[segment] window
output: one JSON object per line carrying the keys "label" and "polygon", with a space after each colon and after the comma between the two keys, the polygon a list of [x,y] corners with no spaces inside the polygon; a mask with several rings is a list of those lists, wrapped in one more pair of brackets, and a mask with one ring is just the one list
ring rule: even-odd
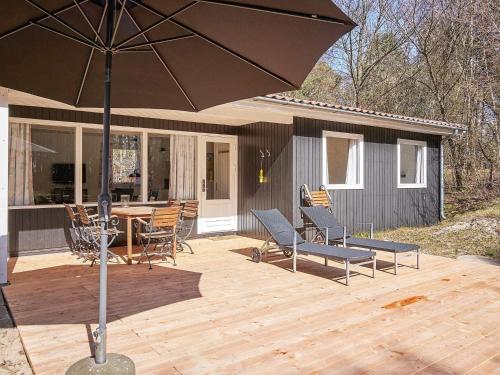
{"label": "window", "polygon": [[18,206],[71,203],[75,203],[75,130],[71,128],[35,126],[29,124],[11,123],[9,129],[9,205]]}
{"label": "window", "polygon": [[427,149],[426,142],[401,139],[398,139],[397,149],[398,171],[398,188],[411,188],[426,187],[427,163]]}
{"label": "window", "polygon": [[[112,131],[110,139],[110,186],[112,202],[119,202],[122,195],[128,195],[131,201],[141,201],[141,153],[140,136],[135,134],[113,134]],[[82,136],[82,202],[97,202],[98,196],[100,192],[101,168],[102,136],[102,132],[98,130],[84,129]]]}
{"label": "window", "polygon": [[[31,119],[35,123],[13,122],[9,123],[9,207],[18,208],[39,205],[53,205],[67,203],[97,203],[101,184],[102,127],[92,124],[49,124]],[[112,202],[119,203],[123,195],[128,195],[131,202],[164,202],[171,198],[184,199],[197,199],[197,160],[196,146],[198,141],[197,136],[167,132],[162,130],[126,128],[112,126],[110,138],[109,181]],[[213,162],[211,166],[211,199],[221,199],[229,195],[227,180],[229,173],[229,150],[226,144],[212,143],[210,152]]]}
{"label": "window", "polygon": [[225,199],[230,199],[230,143],[206,142],[206,200]]}
{"label": "window", "polygon": [[170,137],[167,135],[150,135],[148,139],[148,201],[165,201],[169,199],[170,176]]}
{"label": "window", "polygon": [[325,131],[323,134],[323,183],[327,188],[334,189],[363,189],[363,135],[359,134],[353,134]]}

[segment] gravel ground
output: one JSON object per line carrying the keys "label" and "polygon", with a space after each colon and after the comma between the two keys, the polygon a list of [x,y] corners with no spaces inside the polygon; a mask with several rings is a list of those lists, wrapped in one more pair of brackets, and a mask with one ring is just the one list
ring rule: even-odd
{"label": "gravel ground", "polygon": [[31,375],[33,374],[26,357],[20,338],[18,330],[13,324],[5,304],[2,293],[0,291],[0,375]]}

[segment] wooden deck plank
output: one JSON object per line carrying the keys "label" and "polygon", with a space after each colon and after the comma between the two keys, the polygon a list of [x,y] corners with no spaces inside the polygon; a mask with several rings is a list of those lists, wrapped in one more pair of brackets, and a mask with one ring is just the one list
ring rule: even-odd
{"label": "wooden deck plank", "polygon": [[[260,241],[242,238],[218,241],[206,239],[192,241],[196,255],[179,253],[178,267],[156,263],[150,272],[145,265],[110,265],[108,350],[129,355],[136,363],[138,374],[260,374],[273,372],[343,374],[462,373],[479,374],[494,373],[498,360],[499,331],[491,329],[498,324],[500,287],[498,268],[424,255],[421,270],[401,266],[398,277],[378,270],[374,279],[361,275],[353,276],[350,288],[330,279],[343,275],[342,266],[323,267],[322,258],[300,257],[297,274],[290,272],[291,260],[277,257],[267,263],[255,264],[248,259],[249,247],[259,245]],[[36,374],[61,374],[73,361],[90,354],[89,334],[95,329],[97,321],[98,268],[83,265],[67,253],[11,259],[11,285],[4,290]],[[382,307],[411,296],[424,296],[423,300],[401,308],[387,309]],[[379,253],[379,267],[390,266],[388,254]],[[369,274],[369,268],[361,268],[362,274]],[[403,261],[413,265],[413,257]]]}

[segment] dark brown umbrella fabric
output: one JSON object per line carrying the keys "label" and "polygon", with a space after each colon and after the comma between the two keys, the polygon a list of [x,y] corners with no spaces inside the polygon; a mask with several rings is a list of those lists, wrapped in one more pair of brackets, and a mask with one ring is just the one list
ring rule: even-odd
{"label": "dark brown umbrella fabric", "polygon": [[80,107],[103,108],[103,135],[101,189],[99,197],[99,214],[101,226],[99,288],[99,326],[95,332],[95,364],[106,364],[107,274],[108,221],[111,204],[109,189],[110,108],[151,108],[196,111],[216,105],[254,96],[297,89],[321,55],[339,38],[355,26],[330,0],[141,0],[1,0],[0,5],[0,85]]}
{"label": "dark brown umbrella fabric", "polygon": [[[112,108],[153,108],[195,111],[223,103],[260,95],[297,89],[322,54],[339,38],[354,27],[354,23],[329,0],[241,0],[237,1],[143,0],[124,0],[116,2],[116,27],[113,40],[113,87],[111,99]],[[0,4],[0,86],[15,89],[80,107],[102,108],[103,98],[105,22],[105,0],[2,0]]]}

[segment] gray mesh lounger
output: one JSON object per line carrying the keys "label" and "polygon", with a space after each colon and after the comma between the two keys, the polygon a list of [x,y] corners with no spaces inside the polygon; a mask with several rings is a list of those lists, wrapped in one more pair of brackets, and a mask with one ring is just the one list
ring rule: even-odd
{"label": "gray mesh lounger", "polygon": [[268,240],[266,240],[260,249],[256,249],[252,255],[252,259],[259,263],[263,255],[267,255],[272,246],[269,241],[273,240],[278,248],[282,250],[285,255],[292,258],[293,262],[293,272],[296,272],[296,268],[297,254],[314,255],[325,258],[325,266],[328,266],[327,259],[344,262],[346,266],[346,285],[349,285],[350,269],[350,265],[359,265],[372,264],[372,277],[375,278],[376,262],[376,253],[371,251],[359,250],[343,247],[306,242],[282,214],[279,210],[275,209],[270,210],[251,210],[252,214],[262,223],[271,236]]}
{"label": "gray mesh lounger", "polygon": [[[301,210],[305,217],[317,228],[318,232],[324,239],[328,238],[328,244],[342,244],[345,246],[349,246],[382,251],[390,252],[394,254],[394,273],[397,274],[398,270],[398,253],[416,252],[416,268],[419,269],[419,246],[414,244],[402,243],[388,241],[378,240],[371,238],[363,238],[350,236],[345,230],[345,227],[339,224],[335,216],[322,206],[313,206],[311,207],[300,207]],[[373,237],[373,224],[371,224],[371,237]]]}

